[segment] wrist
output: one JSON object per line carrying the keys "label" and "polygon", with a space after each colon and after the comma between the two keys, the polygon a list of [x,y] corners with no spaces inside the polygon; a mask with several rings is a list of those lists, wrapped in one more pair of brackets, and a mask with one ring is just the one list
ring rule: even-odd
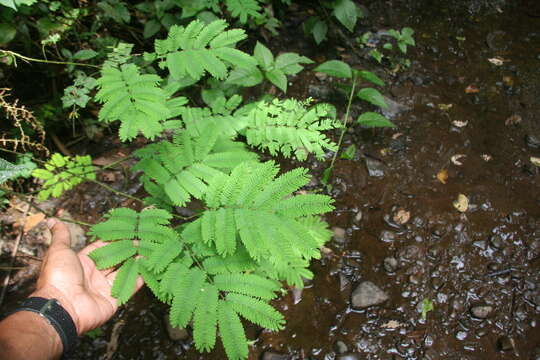
{"label": "wrist", "polygon": [[81,333],[79,318],[76,312],[74,307],[71,302],[61,291],[57,289],[53,286],[45,286],[39,289],[38,289],[32,293],[29,297],[41,297],[47,299],[56,299],[58,302],[66,311],[71,317],[74,323],[77,330],[77,334]]}

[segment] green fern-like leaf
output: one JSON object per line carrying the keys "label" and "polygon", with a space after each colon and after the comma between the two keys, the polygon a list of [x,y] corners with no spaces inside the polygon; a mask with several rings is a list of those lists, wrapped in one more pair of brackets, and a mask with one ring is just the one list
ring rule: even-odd
{"label": "green fern-like leaf", "polygon": [[243,317],[252,322],[268,329],[277,331],[282,329],[284,324],[284,319],[281,313],[280,313],[267,303],[255,298],[241,294],[229,293],[226,297],[227,302],[229,302],[234,310]]}
{"label": "green fern-like leaf", "polygon": [[324,105],[313,106],[310,110],[305,107],[307,103],[299,102],[293,99],[281,100],[276,99],[270,103],[262,102],[249,113],[246,127],[244,131],[249,145],[268,150],[270,154],[275,155],[280,152],[287,157],[295,156],[298,160],[305,160],[308,154],[312,153],[319,159],[323,159],[325,150],[336,151],[338,147],[321,132],[340,127],[338,123],[329,117],[330,113],[328,106]]}
{"label": "green fern-like leaf", "polygon": [[219,300],[218,305],[218,319],[220,336],[229,360],[243,360],[247,358],[248,354],[248,349],[247,342],[242,324],[237,314],[234,310],[232,305],[227,301]]}
{"label": "green fern-like leaf", "polygon": [[111,289],[111,295],[118,299],[117,300],[119,305],[126,303],[135,291],[137,277],[139,273],[138,268],[138,262],[133,259],[129,259],[121,266],[114,281],[113,285]]}
{"label": "green fern-like leaf", "polygon": [[137,253],[137,249],[131,240],[120,240],[96,249],[91,252],[89,256],[94,260],[98,269],[104,269],[112,267],[119,264],[135,255]]}
{"label": "green fern-like leaf", "polygon": [[231,150],[219,151],[218,147],[223,140],[218,140],[217,134],[210,129],[206,129],[200,136],[193,140],[188,132],[183,132],[175,139],[174,143],[168,142],[163,142],[147,147],[135,153],[142,159],[133,169],[145,171],[145,175],[157,184],[163,187],[165,193],[173,204],[182,206],[193,197],[201,199],[207,190],[207,184],[211,179],[220,175],[223,171],[227,172],[235,166],[245,161],[256,159],[256,155],[247,151],[242,146]]}
{"label": "green fern-like leaf", "polygon": [[217,287],[208,284],[200,290],[199,299],[194,315],[193,336],[197,350],[202,351],[209,351],[214,348],[216,337],[217,317],[218,297],[219,293]]}
{"label": "green fern-like leaf", "polygon": [[225,274],[219,274],[214,277],[214,283],[220,291],[233,292],[259,298],[266,300],[270,300],[276,297],[275,292],[279,290],[280,286],[279,282],[254,274],[232,273]]}
{"label": "green fern-like leaf", "polygon": [[140,132],[146,137],[152,139],[163,131],[163,123],[170,115],[170,111],[167,105],[167,98],[164,92],[158,85],[161,80],[160,76],[149,74],[141,75],[137,66],[133,64],[123,64],[120,68],[110,67],[104,67],[101,76],[97,81],[99,89],[95,99],[104,104],[99,114],[99,120],[109,122],[117,120],[121,122],[119,134],[121,140],[126,141],[135,138]]}
{"label": "green fern-like leaf", "polygon": [[[332,210],[331,200],[328,196],[311,194],[289,196],[295,191],[309,182],[305,169],[297,169],[275,178],[278,169],[273,162],[263,164],[244,163],[234,168],[230,175],[222,175],[211,180],[205,197],[205,201],[209,209],[199,218],[184,229],[183,237],[193,236],[208,245],[215,246],[216,252],[226,259],[235,253],[240,244],[244,246],[251,258],[257,261],[265,259],[271,262],[278,274],[282,274],[284,279],[288,268],[302,260],[307,260],[319,256],[319,247],[321,243],[321,236],[327,236],[326,241],[329,237],[327,233],[309,231],[302,219],[306,217],[323,213]],[[217,266],[216,260],[211,265]],[[221,271],[211,270],[217,273]]]}
{"label": "green fern-like leaf", "polygon": [[167,68],[174,78],[181,78],[185,76],[198,80],[207,72],[213,77],[219,79],[225,79],[231,66],[243,68],[255,66],[256,62],[251,56],[233,47],[238,42],[246,38],[244,30],[237,29],[226,30],[228,24],[223,20],[217,20],[207,25],[196,19],[185,27],[175,25],[171,27],[167,38],[163,40],[156,40],[155,47],[157,57],[162,60],[160,65]]}
{"label": "green fern-like leaf", "polygon": [[226,0],[227,9],[233,17],[238,17],[241,23],[244,24],[247,22],[248,18],[259,18],[263,15],[260,12],[261,8],[257,0]]}
{"label": "green fern-like leaf", "polygon": [[95,168],[92,165],[92,160],[90,156],[76,156],[72,158],[55,153],[51,157],[45,164],[43,168],[33,170],[32,176],[39,179],[44,180],[42,187],[38,195],[38,200],[47,200],[50,196],[59,197],[62,193],[87,180],[96,180]]}
{"label": "green fern-like leaf", "polygon": [[195,268],[191,268],[183,278],[177,279],[174,290],[174,296],[170,312],[170,321],[173,326],[183,327],[187,326],[192,317],[194,311],[196,307],[205,284],[205,273],[199,269]]}

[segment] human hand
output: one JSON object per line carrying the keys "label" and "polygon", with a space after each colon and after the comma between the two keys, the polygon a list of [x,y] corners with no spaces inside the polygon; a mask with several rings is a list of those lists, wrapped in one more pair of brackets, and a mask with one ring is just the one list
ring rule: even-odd
{"label": "human hand", "polygon": [[[87,256],[91,251],[107,244],[99,241],[90,244],[77,254],[70,247],[71,240],[68,228],[63,222],[50,218],[46,223],[52,233],[52,243],[43,261],[40,274],[37,283],[37,289],[31,296],[57,299],[71,316],[76,326],[78,334],[80,335],[103,324],[113,316],[118,307],[116,299],[111,296],[112,283],[117,274],[116,270],[112,269],[98,270],[93,261]],[[142,286],[143,282],[140,276],[137,281],[136,291]]]}

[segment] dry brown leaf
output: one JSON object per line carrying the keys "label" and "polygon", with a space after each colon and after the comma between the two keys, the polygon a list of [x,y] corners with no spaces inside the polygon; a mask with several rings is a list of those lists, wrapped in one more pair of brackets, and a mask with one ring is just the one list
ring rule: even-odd
{"label": "dry brown leaf", "polygon": [[403,325],[399,322],[395,320],[391,320],[381,326],[384,328],[393,329],[395,329]]}
{"label": "dry brown leaf", "polygon": [[469,204],[469,199],[463,194],[459,194],[457,199],[455,201],[454,199],[453,206],[460,212],[465,212],[468,210]]}
{"label": "dry brown leaf", "polygon": [[41,213],[37,213],[27,217],[26,220],[24,227],[24,233],[28,233],[31,230],[42,221],[46,218],[45,214]]}
{"label": "dry brown leaf", "polygon": [[540,167],[540,158],[538,157],[530,157],[530,160],[532,164],[538,167]]}
{"label": "dry brown leaf", "polygon": [[511,125],[515,125],[521,123],[522,119],[521,115],[515,114],[509,117],[505,120],[505,125],[507,126]]}
{"label": "dry brown leaf", "polygon": [[492,160],[492,156],[488,154],[482,154],[481,156],[483,160],[487,162],[491,160]]}
{"label": "dry brown leaf", "polygon": [[476,85],[472,84],[468,86],[467,86],[465,90],[465,93],[469,94],[478,93],[480,92],[480,90]]}
{"label": "dry brown leaf", "polygon": [[406,209],[401,209],[394,215],[393,219],[395,223],[402,225],[408,222],[410,218],[411,215],[410,212],[405,210]]}
{"label": "dry brown leaf", "polygon": [[462,158],[466,157],[466,155],[462,154],[455,154],[457,155],[453,155],[451,158],[452,163],[458,166],[462,166],[464,164],[459,160]]}
{"label": "dry brown leaf", "polygon": [[446,184],[447,182],[448,176],[449,178],[448,171],[445,169],[443,169],[439,171],[436,176],[439,181],[443,184]]}
{"label": "dry brown leaf", "polygon": [[500,58],[496,57],[488,59],[489,62],[497,66],[502,66],[504,64],[504,60]]}
{"label": "dry brown leaf", "polygon": [[468,122],[469,121],[465,121],[455,120],[451,123],[455,126],[459,128],[461,128],[467,126]]}

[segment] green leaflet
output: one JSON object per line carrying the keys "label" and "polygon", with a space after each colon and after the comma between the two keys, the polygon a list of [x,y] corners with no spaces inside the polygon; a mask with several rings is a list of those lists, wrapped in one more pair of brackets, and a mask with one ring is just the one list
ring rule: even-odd
{"label": "green leaflet", "polygon": [[239,242],[244,246],[251,257],[257,261],[267,257],[273,264],[280,274],[289,264],[305,258],[310,259],[317,256],[321,233],[316,237],[312,237],[303,223],[297,220],[307,216],[324,213],[332,209],[331,200],[328,196],[313,194],[289,196],[310,180],[305,175],[305,170],[297,169],[282,175],[274,180],[278,168],[272,162],[264,164],[244,163],[235,168],[229,176],[222,176],[210,181],[206,202],[210,208],[198,219],[185,228],[183,236],[200,238],[204,243],[214,246],[218,254],[225,258],[234,254]]}
{"label": "green leaflet", "polygon": [[325,150],[336,151],[336,145],[321,132],[341,127],[336,121],[329,117],[331,112],[328,106],[322,105],[306,108],[309,101],[304,103],[291,99],[281,101],[276,99],[270,103],[262,102],[249,113],[247,126],[244,131],[249,145],[268,150],[273,156],[280,152],[286,157],[294,156],[300,160],[305,160],[308,154],[312,153],[319,159],[324,158]]}
{"label": "green leaflet", "polygon": [[225,30],[228,25],[224,20],[217,20],[207,25],[195,19],[185,27],[174,25],[170,28],[168,37],[163,40],[156,40],[155,47],[157,58],[161,60],[161,66],[166,67],[174,79],[179,79],[187,75],[194,79],[198,80],[207,72],[212,76],[218,79],[225,79],[231,66],[242,68],[247,68],[255,66],[256,62],[251,56],[237,49],[230,47],[246,37],[244,31],[239,29]]}
{"label": "green leaflet", "polygon": [[95,168],[92,165],[92,160],[90,156],[79,156],[71,157],[63,156],[58,153],[54,153],[51,157],[45,164],[43,168],[39,168],[32,171],[32,176],[38,179],[44,180],[43,184],[38,196],[38,200],[47,200],[50,196],[59,197],[66,191],[71,189],[75,186],[87,180],[96,180]]}
{"label": "green leaflet", "polygon": [[99,90],[96,96],[96,100],[104,104],[99,114],[99,120],[109,122],[117,120],[121,122],[119,134],[121,140],[126,141],[135,138],[140,132],[146,137],[152,139],[163,131],[163,122],[171,115],[166,103],[167,98],[164,92],[158,85],[161,80],[160,76],[148,74],[141,75],[138,67],[133,64],[124,64],[118,68],[105,66],[97,83]]}
{"label": "green leaflet", "polygon": [[138,262],[133,259],[129,259],[121,266],[114,281],[113,285],[111,289],[111,295],[117,298],[119,306],[126,303],[135,291],[136,282],[138,274]]}
{"label": "green leaflet", "polygon": [[133,170],[145,170],[145,176],[161,187],[171,203],[182,206],[193,197],[202,199],[207,190],[209,180],[231,169],[242,162],[256,159],[256,154],[247,151],[242,147],[231,147],[231,150],[219,151],[219,147],[224,146],[224,142],[232,143],[232,141],[218,138],[216,132],[209,128],[202,130],[201,135],[192,140],[189,131],[184,131],[172,142],[162,142],[136,152],[141,159]]}
{"label": "green leaflet", "polygon": [[247,358],[248,354],[247,340],[246,339],[241,321],[229,302],[219,300],[218,305],[218,317],[220,334],[227,356],[229,360],[242,360]]}

